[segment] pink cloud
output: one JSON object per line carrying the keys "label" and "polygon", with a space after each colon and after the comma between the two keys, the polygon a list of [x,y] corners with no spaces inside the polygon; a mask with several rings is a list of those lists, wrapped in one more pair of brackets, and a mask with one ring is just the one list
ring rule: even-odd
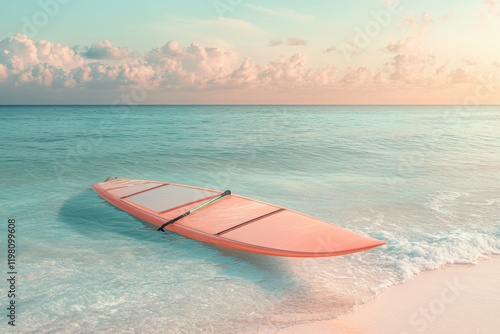
{"label": "pink cloud", "polygon": [[93,88],[115,88],[121,84],[118,79],[119,68],[115,66],[96,62],[93,62],[75,69],[70,72],[68,76],[72,83],[77,86],[87,86]]}
{"label": "pink cloud", "polygon": [[271,47],[277,46],[283,44],[283,41],[280,39],[275,39],[277,38],[270,40],[268,44],[268,46],[273,46]]}
{"label": "pink cloud", "polygon": [[362,66],[355,68],[350,68],[342,77],[340,82],[343,86],[356,87],[363,86],[367,86],[371,85],[374,81],[375,77],[375,72],[370,69],[364,66]]}
{"label": "pink cloud", "polygon": [[306,41],[303,39],[295,37],[291,38],[286,39],[285,44],[288,46],[303,46],[307,45],[307,41]]}
{"label": "pink cloud", "polygon": [[245,58],[240,66],[233,71],[230,75],[228,79],[227,85],[236,88],[242,88],[247,87],[254,88],[258,86],[260,81],[259,76],[263,70],[263,66],[256,64],[252,58]]}
{"label": "pink cloud", "polygon": [[9,38],[3,39],[0,43],[0,63],[4,64],[8,68],[15,71],[25,70],[24,69],[39,62],[37,48],[34,42],[26,36],[21,34],[17,34]]}
{"label": "pink cloud", "polygon": [[401,40],[390,40],[387,45],[385,49],[386,51],[394,53],[403,53],[411,42],[407,37],[407,39]]}
{"label": "pink cloud", "polygon": [[7,68],[5,65],[1,64],[0,65],[0,83],[3,83],[7,78],[8,77]]}
{"label": "pink cloud", "polygon": [[411,32],[409,36],[399,40],[390,40],[384,50],[390,52],[395,53],[399,53],[406,52],[418,48],[427,34],[433,21],[430,16],[428,12],[424,12],[419,19],[414,13],[408,13],[406,17],[405,22],[410,28]]}
{"label": "pink cloud", "polygon": [[278,46],[284,44],[287,46],[303,46],[307,45],[307,41],[303,39],[296,37],[290,37],[292,38],[287,38],[284,42],[280,39],[278,39],[276,38],[269,41],[268,46],[273,46],[271,47]]}
{"label": "pink cloud", "polygon": [[159,83],[157,70],[150,64],[143,60],[139,60],[134,62],[128,63],[124,63],[119,66],[116,78],[121,84],[130,85],[148,86],[149,88],[158,87]]}
{"label": "pink cloud", "polygon": [[323,53],[329,53],[334,52],[338,49],[334,46],[330,47],[324,50]]}
{"label": "pink cloud", "polygon": [[466,72],[464,69],[460,68],[456,68],[448,74],[449,80],[450,78],[450,83],[455,84],[460,84],[469,83],[474,81],[474,77]]}
{"label": "pink cloud", "polygon": [[[394,84],[401,84],[407,87],[410,86],[435,88],[444,87],[450,83],[450,80],[458,84],[460,73],[449,73],[448,68],[449,59],[440,59],[431,51],[424,48],[423,44],[433,22],[428,12],[426,12],[419,17],[412,13],[406,15],[405,22],[410,29],[410,32],[408,36],[398,40],[390,40],[384,49],[386,51],[393,54],[391,61],[385,65],[383,69],[377,74],[378,78],[384,78]],[[468,59],[469,63],[473,60]]]}
{"label": "pink cloud", "polygon": [[480,16],[482,25],[488,27],[494,19],[496,19],[499,15],[500,17],[500,6],[498,1],[496,0],[483,0],[483,7],[481,10],[481,14]]}
{"label": "pink cloud", "polygon": [[474,66],[477,65],[476,59],[475,61],[473,58],[467,57],[463,57],[462,60],[462,62],[470,66]]}
{"label": "pink cloud", "polygon": [[15,71],[20,71],[30,66],[41,63],[45,63],[68,70],[82,65],[86,62],[82,57],[77,54],[70,48],[57,43],[53,43],[43,40],[35,43],[25,35],[17,34],[13,36],[0,41],[0,50],[2,50],[0,56],[0,62]]}
{"label": "pink cloud", "polygon": [[441,75],[441,74],[445,73],[446,70],[448,66],[447,64],[442,64],[444,65],[440,65],[436,70],[437,71],[435,71],[437,75]]}
{"label": "pink cloud", "polygon": [[31,83],[40,86],[59,88],[66,86],[67,79],[65,73],[61,68],[57,67],[47,64],[38,64],[33,66],[30,70],[22,73],[30,77]]}
{"label": "pink cloud", "polygon": [[[440,59],[432,53],[404,40],[390,42],[387,47],[392,57],[380,67],[357,66],[342,69],[332,64],[316,67],[309,65],[306,57],[299,53],[281,57],[267,63],[258,63],[252,58],[241,58],[238,53],[215,45],[207,47],[194,42],[185,47],[173,40],[134,59],[126,58],[120,62],[103,59],[97,61],[83,58],[69,47],[46,41],[34,42],[25,36],[19,34],[0,41],[0,84],[2,88],[19,89],[23,87],[45,87],[74,92],[87,91],[112,92],[139,87],[145,87],[152,92],[225,92],[232,91],[248,92],[255,90],[293,95],[298,91],[307,91],[330,96],[332,91],[348,91],[352,88],[360,91],[381,92],[393,89],[412,89],[425,87],[436,89],[469,84],[477,78],[466,69],[458,66],[450,67],[447,59]],[[418,36],[431,20],[424,15],[409,37]]]}
{"label": "pink cloud", "polygon": [[113,46],[109,40],[106,40],[92,44],[88,51],[83,54],[88,58],[93,59],[112,59],[116,60],[128,58],[129,56],[128,48],[124,47],[119,47]]}
{"label": "pink cloud", "polygon": [[238,65],[239,56],[236,52],[226,50],[218,46],[209,46],[205,47],[198,44],[194,43],[185,48],[181,48],[176,41],[171,41],[161,48],[156,48],[145,54],[144,59],[158,72],[157,75],[162,77],[160,80],[162,86],[168,87],[185,88],[189,87],[198,89],[204,87],[221,84],[224,78],[228,77]]}

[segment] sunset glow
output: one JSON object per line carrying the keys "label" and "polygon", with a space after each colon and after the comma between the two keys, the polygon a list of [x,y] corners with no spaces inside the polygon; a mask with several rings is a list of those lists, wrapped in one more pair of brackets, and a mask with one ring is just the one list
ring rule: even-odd
{"label": "sunset glow", "polygon": [[469,106],[500,103],[499,71],[500,67],[500,0],[469,1],[432,1],[365,0],[354,4],[330,2],[232,1],[223,0],[170,2],[156,0],[138,3],[56,0],[32,0],[20,4],[10,1],[2,6],[0,34],[0,104],[459,104]]}

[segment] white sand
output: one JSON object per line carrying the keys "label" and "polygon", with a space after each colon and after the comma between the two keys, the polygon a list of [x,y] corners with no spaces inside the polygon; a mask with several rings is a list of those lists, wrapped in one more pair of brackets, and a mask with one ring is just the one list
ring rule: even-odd
{"label": "white sand", "polygon": [[277,334],[294,334],[361,333],[382,333],[386,334],[397,333],[402,334],[417,333],[492,334],[500,334],[500,256],[492,256],[487,260],[482,260],[476,265],[457,265],[447,266],[441,269],[423,273],[407,283],[389,288],[374,300],[358,307],[354,311],[333,320],[294,326],[280,330]]}

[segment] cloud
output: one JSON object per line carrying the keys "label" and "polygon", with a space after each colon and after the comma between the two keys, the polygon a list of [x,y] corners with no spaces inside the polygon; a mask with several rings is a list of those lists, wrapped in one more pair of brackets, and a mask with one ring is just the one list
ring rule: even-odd
{"label": "cloud", "polygon": [[7,68],[5,65],[1,64],[0,65],[0,83],[3,83],[7,78],[8,77]]}
{"label": "cloud", "polygon": [[448,68],[448,64],[442,64],[441,66],[437,67],[435,71],[436,75],[440,75],[444,73],[445,73],[446,69]]}
{"label": "cloud", "polygon": [[[261,70],[258,76],[260,80],[260,84],[269,87],[287,88],[288,89],[299,87],[313,87],[318,86],[319,81],[324,74],[328,76],[331,71],[319,71],[308,66],[305,56],[301,54],[295,54],[290,57],[282,57],[275,61],[271,62],[266,66],[261,68]],[[328,78],[327,83],[334,83],[333,76]]]}
{"label": "cloud", "polygon": [[[96,60],[82,57],[70,47],[46,41],[34,42],[25,35],[17,34],[0,41],[0,91],[28,89],[33,92],[37,87],[77,95],[77,92],[90,91],[101,94],[108,92],[115,94],[126,89],[145,87],[154,92],[165,92],[226,91],[259,89],[269,92],[287,92],[306,91],[327,93],[332,90],[364,89],[370,91],[380,91],[404,87],[431,87],[436,88],[468,84],[476,80],[467,67],[447,66],[448,60],[440,60],[432,53],[418,48],[394,49],[391,59],[380,67],[359,66],[342,69],[332,65],[314,67],[308,64],[306,57],[300,53],[284,56],[264,64],[247,57],[242,59],[238,53],[216,45],[205,46],[194,42],[184,47],[176,41],[170,41],[135,58],[125,58],[119,61],[107,58]],[[299,40],[298,45],[305,45],[305,41]]]}
{"label": "cloud", "polygon": [[62,45],[58,43],[53,43],[43,40],[41,40],[34,45],[37,49],[37,53],[39,62],[51,64],[53,66],[60,67],[66,70],[76,67],[80,66],[86,61],[72,49],[70,47]]}
{"label": "cloud", "polygon": [[[85,88],[102,90],[107,89],[112,91],[126,87],[146,86],[154,90],[171,89],[178,90],[231,89],[247,87],[299,87],[303,85],[308,87],[335,85],[332,67],[314,69],[308,66],[305,56],[297,54],[287,57],[282,57],[265,65],[257,64],[250,57],[241,61],[238,53],[216,46],[204,46],[194,42],[184,48],[177,41],[170,41],[160,47],[154,48],[138,59],[133,60],[125,58],[121,64],[104,62],[124,54],[117,54],[112,58],[108,51],[114,47],[109,43],[99,44],[104,51],[99,60],[87,59],[81,57],[68,47],[44,43],[38,44],[23,35],[17,35],[13,38],[0,41],[3,54],[0,64],[0,79],[3,85],[9,80],[9,85],[17,87],[37,85],[45,87],[75,89]],[[305,41],[298,38],[289,38],[286,45],[306,45]],[[38,57],[39,53],[43,55],[43,61]],[[61,54],[65,54],[70,58],[64,58]],[[64,66],[70,63],[74,66]]]}
{"label": "cloud", "polygon": [[201,88],[221,82],[221,78],[228,76],[238,64],[239,54],[233,51],[226,50],[218,46],[203,46],[196,43],[191,43],[188,47],[183,48],[175,41],[170,41],[162,47],[153,49],[149,52],[145,54],[144,60],[153,67],[157,73],[157,77],[163,76],[161,83],[167,87],[188,87]]}
{"label": "cloud", "polygon": [[[435,88],[446,87],[450,84],[463,84],[472,82],[473,76],[468,74],[464,69],[458,67],[450,71],[449,67],[450,59],[440,59],[433,52],[423,48],[423,43],[429,32],[433,21],[428,12],[424,12],[420,17],[412,13],[408,13],[405,19],[405,23],[410,29],[410,34],[406,37],[396,40],[389,40],[383,50],[392,54],[392,58],[390,62],[386,63],[380,71],[375,75],[380,83],[386,83],[397,84],[405,86],[422,87],[431,87]],[[476,62],[472,58],[463,57],[458,60],[469,66],[475,66]]]}
{"label": "cloud", "polygon": [[37,47],[33,41],[26,36],[21,34],[17,34],[9,38],[3,39],[0,43],[0,63],[5,65],[9,69],[17,71],[23,70],[27,67],[35,64],[39,62]]}
{"label": "cloud", "polygon": [[430,24],[434,23],[433,22],[432,17],[431,19],[430,15],[427,11],[422,14],[420,18],[418,17],[413,13],[408,13],[405,20],[406,23],[411,26],[414,35],[420,36],[425,35],[428,31],[430,27]]}
{"label": "cloud", "polygon": [[271,47],[277,46],[283,44],[283,41],[280,39],[275,39],[277,38],[270,40],[268,44],[268,46],[273,46]]}
{"label": "cloud", "polygon": [[129,57],[129,53],[128,48],[124,47],[122,48],[114,46],[112,44],[108,39],[103,41],[92,44],[88,51],[83,54],[86,57],[92,59],[110,59],[117,60],[124,59]]}
{"label": "cloud", "polygon": [[303,46],[307,45],[307,41],[306,41],[303,39],[295,37],[291,38],[287,38],[285,42],[286,45],[289,46]]}
{"label": "cloud", "polygon": [[99,88],[97,89],[106,88],[115,88],[120,85],[117,79],[119,70],[116,66],[96,62],[92,62],[81,67],[74,69],[68,74],[70,85],[80,87]]}
{"label": "cloud", "polygon": [[57,88],[67,87],[69,86],[67,78],[63,69],[49,64],[38,64],[20,73],[20,74],[18,79],[20,83],[33,85],[38,86]]}
{"label": "cloud", "polygon": [[361,53],[363,49],[356,43],[354,41],[346,40],[345,41],[341,43],[341,45],[335,50],[347,57],[348,56],[356,55]]}
{"label": "cloud", "polygon": [[473,82],[474,79],[472,75],[468,74],[464,69],[460,68],[456,68],[448,74],[449,79],[452,84],[461,84]]}
{"label": "cloud", "polygon": [[483,0],[483,6],[484,4],[483,10],[488,13],[492,15],[499,16],[500,14],[499,2],[498,4],[497,0]]}
{"label": "cloud", "polygon": [[303,39],[295,37],[291,38],[288,38],[283,42],[283,40],[275,38],[276,39],[271,39],[268,44],[268,46],[274,47],[277,46],[284,44],[287,46],[303,46],[307,45],[307,41],[306,41]]}
{"label": "cloud", "polygon": [[422,51],[416,52],[395,55],[390,63],[385,66],[384,70],[385,74],[388,74],[388,79],[393,83],[397,83],[407,85],[412,85],[423,86],[431,84],[434,82],[438,82],[436,74],[436,67],[440,67],[441,64],[438,64],[434,55],[428,52]]}
{"label": "cloud", "polygon": [[412,42],[410,38],[406,38],[402,40],[390,40],[385,48],[386,51],[393,53],[403,53]]}
{"label": "cloud", "polygon": [[23,34],[16,34],[0,41],[0,64],[4,65],[10,70],[17,73],[37,64],[46,63],[56,67],[60,67],[67,70],[80,66],[86,61],[73,50],[67,46],[64,46],[58,43],[53,43],[43,40],[36,43]]}
{"label": "cloud", "polygon": [[365,66],[361,66],[356,68],[351,68],[341,77],[340,82],[343,86],[355,87],[371,85],[375,79],[375,72]]}
{"label": "cloud", "polygon": [[498,1],[496,0],[483,0],[483,6],[481,10],[481,23],[485,26],[489,26],[493,20],[500,16],[500,6]]}
{"label": "cloud", "polygon": [[441,19],[445,21],[449,20],[450,19],[454,16],[454,12],[450,10],[450,11],[447,12],[441,16]]}
{"label": "cloud", "polygon": [[81,56],[70,47],[43,40],[35,42],[20,33],[0,41],[0,62],[2,70],[1,81],[15,87],[26,86],[35,86],[57,88],[79,87],[92,84],[101,83],[105,86],[116,80],[119,69],[110,65],[102,64],[95,62],[90,62]]}
{"label": "cloud", "polygon": [[462,62],[470,66],[474,66],[478,64],[477,63],[476,60],[473,59],[469,57],[463,57],[462,60]]}
{"label": "cloud", "polygon": [[402,39],[396,40],[390,40],[384,50],[393,53],[399,53],[406,52],[413,49],[417,49],[422,42],[424,38],[429,32],[430,26],[433,22],[428,12],[424,12],[419,19],[414,13],[408,13],[405,19],[405,23],[410,27],[411,31],[410,36]]}
{"label": "cloud", "polygon": [[235,88],[249,87],[252,88],[259,86],[259,74],[262,73],[264,67],[258,64],[255,64],[254,60],[250,58],[245,58],[239,67],[232,72],[228,78],[228,84]]}
{"label": "cloud", "polygon": [[331,53],[336,51],[338,49],[334,46],[330,47],[324,50],[323,53]]}
{"label": "cloud", "polygon": [[298,13],[295,11],[290,9],[284,8],[275,8],[273,9],[261,7],[251,3],[246,3],[245,5],[246,7],[256,11],[264,15],[271,16],[283,17],[287,18],[291,18],[299,20],[310,20],[314,19],[314,17],[310,15],[306,15]]}

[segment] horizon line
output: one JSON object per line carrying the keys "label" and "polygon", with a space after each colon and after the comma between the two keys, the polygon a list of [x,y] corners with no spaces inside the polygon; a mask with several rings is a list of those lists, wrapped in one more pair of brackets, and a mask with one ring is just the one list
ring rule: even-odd
{"label": "horizon line", "polygon": [[29,107],[52,106],[56,107],[71,106],[77,107],[90,106],[112,107],[123,106],[135,107],[150,106],[462,106],[475,107],[500,106],[500,104],[492,104],[476,105],[472,106],[464,104],[0,104],[0,107]]}

